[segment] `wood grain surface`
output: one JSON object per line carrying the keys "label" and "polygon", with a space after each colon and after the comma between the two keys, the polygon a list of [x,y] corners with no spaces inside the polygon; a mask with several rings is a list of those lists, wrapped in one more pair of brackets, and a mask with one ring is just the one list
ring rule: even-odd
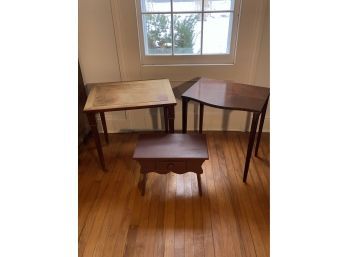
{"label": "wood grain surface", "polygon": [[134,152],[133,158],[136,159],[168,159],[166,158],[173,159],[196,159],[208,159],[208,155],[206,143],[205,135],[197,134],[160,134],[141,134],[138,138],[137,146]]}
{"label": "wood grain surface", "polygon": [[123,110],[129,108],[139,108],[152,107],[173,104],[177,104],[170,83],[168,79],[161,79],[159,80],[129,81],[130,82],[118,82],[98,84],[93,85],[84,108],[84,111],[117,110]]}
{"label": "wood grain surface", "polygon": [[78,237],[79,243],[79,257],[113,257],[118,256],[131,257],[163,257],[191,256],[204,257],[268,257],[270,253],[269,188],[270,175],[269,168],[269,134],[264,133],[260,143],[259,158],[252,157],[250,164],[250,172],[247,185],[242,182],[242,173],[248,141],[248,133],[234,132],[206,132],[209,159],[203,163],[202,186],[204,196],[199,197],[196,175],[192,172],[181,175],[171,173],[164,175],[153,173],[148,174],[147,191],[144,197],[139,193],[138,184],[140,175],[138,163],[132,157],[137,140],[138,134],[110,134],[110,144],[104,146],[105,158],[109,165],[109,172],[101,171],[97,162],[97,153],[92,140],[83,145],[80,152],[79,173]]}
{"label": "wood grain surface", "polygon": [[253,112],[261,112],[270,93],[269,88],[260,87],[256,86],[238,83],[230,81],[218,80],[206,78],[201,78],[181,95],[182,97],[200,102],[214,107],[226,109],[250,111]]}

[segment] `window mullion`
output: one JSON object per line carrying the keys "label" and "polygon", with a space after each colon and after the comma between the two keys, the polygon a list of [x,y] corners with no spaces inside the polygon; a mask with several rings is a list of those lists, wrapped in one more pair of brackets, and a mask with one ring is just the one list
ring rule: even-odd
{"label": "window mullion", "polygon": [[201,45],[201,55],[203,55],[203,27],[204,11],[204,0],[202,0],[202,7],[201,11],[202,9],[201,16],[201,43],[200,41]]}
{"label": "window mullion", "polygon": [[174,23],[173,18],[173,0],[171,0],[171,30],[172,46],[172,57],[174,54],[174,38],[173,23]]}

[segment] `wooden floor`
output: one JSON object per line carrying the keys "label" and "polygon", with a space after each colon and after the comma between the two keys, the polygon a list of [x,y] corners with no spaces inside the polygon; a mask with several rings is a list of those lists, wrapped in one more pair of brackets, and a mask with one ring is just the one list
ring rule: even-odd
{"label": "wooden floor", "polygon": [[171,256],[175,257],[246,256],[269,256],[269,212],[269,183],[270,179],[269,166],[269,134],[263,135],[259,151],[260,158],[252,157],[247,184],[242,183],[243,170],[248,138],[248,133],[230,132],[206,132],[210,159],[203,164],[202,184],[203,196],[199,197],[196,175],[190,172],[183,175],[170,174],[162,175],[151,173],[148,177],[145,197],[140,196],[137,186],[139,178],[139,165],[131,158],[137,139],[137,134],[111,134],[109,146],[103,143],[104,154],[109,172],[103,173],[98,162],[93,140],[89,140],[80,150],[79,159],[79,210],[78,223],[79,257],[101,256],[105,257],[118,256]]}

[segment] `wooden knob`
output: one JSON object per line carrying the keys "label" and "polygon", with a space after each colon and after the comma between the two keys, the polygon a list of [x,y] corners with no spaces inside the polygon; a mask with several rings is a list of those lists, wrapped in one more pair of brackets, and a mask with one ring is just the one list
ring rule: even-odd
{"label": "wooden knob", "polygon": [[167,169],[170,170],[174,168],[174,164],[173,163],[169,163],[167,166]]}

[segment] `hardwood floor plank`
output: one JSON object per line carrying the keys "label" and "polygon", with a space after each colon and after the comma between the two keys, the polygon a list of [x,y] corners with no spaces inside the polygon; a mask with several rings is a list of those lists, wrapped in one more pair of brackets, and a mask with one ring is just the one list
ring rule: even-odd
{"label": "hardwood floor plank", "polygon": [[[126,158],[131,156],[132,150],[134,147],[134,143],[131,136],[123,143],[123,148],[124,152],[116,162],[115,169],[112,169],[108,172],[119,174],[115,176],[116,180],[111,180],[108,186],[108,194],[105,194],[101,201],[106,205],[99,209],[104,212],[105,212],[104,217],[101,211],[100,215],[101,219],[97,223],[95,222],[94,226],[96,230],[89,239],[88,247],[85,251],[86,256],[112,256],[112,249],[115,247],[113,243],[109,244],[117,234],[113,228],[116,227],[115,222],[119,221],[122,225],[122,216],[126,210],[124,198],[128,195],[130,190],[129,183],[124,183],[127,177],[127,172],[130,168],[125,161]],[[121,215],[121,219],[114,219],[113,215]],[[122,191],[122,185],[127,184],[126,188]],[[120,203],[120,205],[116,204]]]}
{"label": "hardwood floor plank", "polygon": [[185,237],[184,235],[185,241],[185,256],[194,256],[193,226],[193,205],[192,196],[193,198],[191,183],[193,183],[193,180],[196,180],[196,175],[190,172],[183,175],[180,175],[184,177],[184,182],[185,200],[184,198],[185,204]]}
{"label": "hardwood floor plank", "polygon": [[[118,165],[111,165],[109,172],[104,172],[102,181],[95,183],[100,183],[95,200],[92,207],[89,212],[87,217],[81,229],[81,234],[79,237],[79,256],[92,256],[94,251],[95,243],[98,237],[99,232],[102,228],[102,224],[105,216],[107,212],[108,207],[111,201],[111,197],[113,190],[113,186],[119,173],[116,172],[112,169]],[[129,138],[125,135],[125,139]],[[123,143],[122,146],[126,146]],[[98,170],[100,169],[98,166]]]}
{"label": "hardwood floor plank", "polygon": [[203,222],[202,211],[201,202],[201,198],[199,195],[198,184],[196,178],[195,180],[191,179],[192,200],[193,202],[193,239],[194,255],[192,255],[196,257],[201,256],[205,256],[204,247],[204,243]]}
{"label": "hardwood floor plank", "polygon": [[230,144],[228,141],[228,132],[224,134],[222,140],[223,142],[222,147],[225,165],[229,168],[226,169],[227,174],[226,179],[228,180],[229,184],[230,197],[229,198],[231,205],[235,212],[235,216],[237,228],[237,233],[239,238],[240,238],[239,242],[242,256],[256,256],[255,249],[253,245],[251,233],[247,220],[243,211],[243,200],[246,198],[241,196],[241,190],[238,189],[246,186],[238,176],[235,176],[238,170],[235,165],[229,148]]}
{"label": "hardwood floor plank", "polygon": [[216,257],[223,256],[225,255],[224,242],[220,239],[223,237],[222,226],[220,220],[219,207],[217,201],[218,197],[219,197],[215,187],[214,174],[218,169],[215,169],[216,165],[216,160],[211,154],[211,147],[212,135],[207,133],[207,142],[209,154],[209,160],[205,162],[207,169],[205,170],[205,174],[207,182],[207,188],[210,204],[210,211],[212,231],[213,236],[214,248],[214,253]]}
{"label": "hardwood floor plank", "polygon": [[209,162],[205,162],[203,166],[203,170],[204,170],[203,174],[201,175],[202,179],[202,189],[203,193],[201,201],[202,210],[204,241],[204,255],[208,257],[214,257],[215,255],[214,244],[212,228],[212,224],[210,210],[211,206],[210,204],[208,187],[206,174],[207,170],[211,170],[211,167],[206,167],[211,164]]}
{"label": "hardwood floor plank", "polygon": [[174,257],[175,255],[174,247],[175,235],[174,233],[175,229],[175,205],[176,183],[176,175],[172,173],[170,173],[166,175],[167,179],[167,184],[165,202],[164,228],[164,237],[165,241],[164,250],[164,256],[167,257]]}
{"label": "hardwood floor plank", "polygon": [[199,196],[196,176],[193,172],[180,175],[171,173],[166,175],[151,173],[148,176],[145,195],[141,196],[138,187],[140,175],[139,164],[131,158],[138,138],[136,133],[111,135],[109,145],[102,144],[109,172],[102,172],[99,166],[98,160],[92,140],[81,146],[79,157],[79,224],[79,257],[182,257],[231,257],[269,257],[269,187],[270,183],[269,162],[269,134],[262,135],[258,158],[252,157],[247,184],[243,183],[242,179],[248,134],[239,132],[206,132],[210,159],[203,164],[203,174],[201,175],[203,195]]}
{"label": "hardwood floor plank", "polygon": [[208,141],[210,153],[210,157],[212,161],[212,166],[218,168],[213,174],[215,186],[217,192],[218,198],[214,201],[217,201],[219,217],[220,218],[222,238],[224,253],[228,256],[241,256],[241,251],[240,246],[239,239],[236,232],[237,231],[236,224],[235,213],[231,207],[228,199],[229,195],[226,189],[228,185],[224,175],[222,174],[227,173],[225,165],[219,160],[220,156],[221,142],[218,141],[218,137],[210,137]]}
{"label": "hardwood floor plank", "polygon": [[[250,176],[250,181],[246,185],[244,182],[240,189],[242,200],[243,215],[247,218],[252,237],[252,241],[254,245],[257,256],[269,256],[266,251],[267,245],[269,241],[267,238],[267,231],[263,230],[265,221],[264,220],[264,210],[260,209],[260,204],[257,198],[256,186],[252,176]],[[232,153],[231,155],[235,157],[235,164],[239,173],[236,179],[242,182],[242,173],[244,166],[244,156],[241,149],[242,149],[243,145],[241,145],[238,138],[238,134],[230,134],[230,138],[229,143],[231,147]]]}
{"label": "hardwood floor plank", "polygon": [[181,175],[176,174],[176,178],[177,184],[176,182],[175,210],[175,228],[174,237],[175,235],[174,244],[174,251],[175,257],[184,257],[185,255],[185,200],[184,181],[184,177]]}

